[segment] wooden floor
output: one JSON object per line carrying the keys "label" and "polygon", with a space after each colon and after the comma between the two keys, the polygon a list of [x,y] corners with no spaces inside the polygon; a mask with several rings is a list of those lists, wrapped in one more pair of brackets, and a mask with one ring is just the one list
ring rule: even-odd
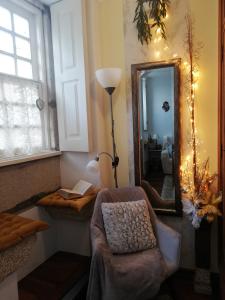
{"label": "wooden floor", "polygon": [[[45,262],[23,279],[19,283],[19,300],[56,300],[60,299],[77,284],[79,284],[79,282],[84,276],[89,274],[90,258],[70,253],[62,252],[57,252]],[[87,281],[84,285],[82,290],[78,294],[74,300],[81,300],[85,299],[85,293],[87,288],[88,276],[87,277]]]}
{"label": "wooden floor", "polygon": [[[84,275],[89,273],[90,262],[90,258],[70,253],[62,252],[58,252],[41,265],[22,280],[19,283],[19,300],[58,300],[62,298]],[[155,300],[219,300],[219,279],[217,275],[212,276],[213,295],[211,296],[196,294],[193,289],[194,273],[186,270],[180,270],[164,282],[161,287],[159,294],[156,296]],[[76,297],[72,297],[71,300],[86,300],[86,294],[88,281],[88,277],[82,288]]]}
{"label": "wooden floor", "polygon": [[211,296],[204,295],[198,294],[194,292],[194,284],[193,286],[194,278],[194,272],[185,270],[180,270],[168,279],[162,286],[158,295],[155,300],[162,300],[166,299],[170,300],[220,300],[220,297],[219,276],[215,274],[213,274],[211,279],[213,292]]}

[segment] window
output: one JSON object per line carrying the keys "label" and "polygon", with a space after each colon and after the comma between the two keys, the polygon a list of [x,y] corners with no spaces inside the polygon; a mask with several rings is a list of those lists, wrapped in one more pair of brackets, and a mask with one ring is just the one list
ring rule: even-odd
{"label": "window", "polygon": [[35,63],[37,59],[37,54],[33,50],[33,54],[31,49],[35,49],[35,34],[31,40],[31,34],[36,21],[32,20],[32,15],[29,16],[28,12],[24,11],[21,16],[16,8],[16,7],[9,9],[3,6],[0,6],[0,72],[21,77],[32,79],[38,75],[34,73],[35,67]]}
{"label": "window", "polygon": [[36,8],[22,0],[0,0],[0,159],[4,159],[24,155],[28,155],[37,153],[51,149],[48,129],[52,127],[49,122],[48,113],[47,93],[45,68],[44,45],[42,21],[42,13]]}

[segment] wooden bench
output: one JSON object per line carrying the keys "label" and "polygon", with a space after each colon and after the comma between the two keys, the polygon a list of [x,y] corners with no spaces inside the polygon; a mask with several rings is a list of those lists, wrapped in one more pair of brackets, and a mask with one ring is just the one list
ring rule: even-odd
{"label": "wooden bench", "polygon": [[29,256],[36,238],[36,233],[39,231],[44,230],[48,228],[48,224],[44,222],[40,221],[36,221],[21,217],[16,215],[5,213],[0,213],[0,267],[0,283],[3,279],[16,270],[24,263]]}
{"label": "wooden bench", "polygon": [[46,196],[37,202],[36,205],[39,206],[44,207],[50,215],[52,217],[58,219],[64,218],[74,220],[83,221],[90,218],[92,214],[95,201],[97,194],[99,190],[95,189],[93,192],[85,196],[78,198],[67,200],[69,199],[65,199],[60,195],[56,192],[50,194]]}

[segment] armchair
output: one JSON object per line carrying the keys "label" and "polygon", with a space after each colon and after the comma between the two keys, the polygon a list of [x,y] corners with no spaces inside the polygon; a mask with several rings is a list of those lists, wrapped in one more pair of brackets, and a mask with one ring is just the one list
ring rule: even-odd
{"label": "armchair", "polygon": [[[179,265],[180,251],[180,243],[181,239],[180,234],[159,221],[154,212],[144,191],[141,187],[136,187],[132,188],[106,189],[98,194],[91,222],[91,228],[92,258],[89,282],[87,296],[87,300],[122,300],[126,299],[133,300],[148,300],[154,297],[157,293],[163,280],[178,269]],[[153,228],[157,241],[157,247],[134,253],[128,254],[113,254],[110,249],[107,242],[101,209],[101,203],[106,202],[123,202],[140,200],[141,199],[146,200]]]}

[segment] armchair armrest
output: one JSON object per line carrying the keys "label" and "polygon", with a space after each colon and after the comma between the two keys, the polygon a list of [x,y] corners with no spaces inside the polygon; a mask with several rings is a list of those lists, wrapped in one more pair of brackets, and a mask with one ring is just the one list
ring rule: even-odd
{"label": "armchair armrest", "polygon": [[[105,268],[104,264],[108,257],[109,259],[111,255],[112,255],[109,247],[106,241],[106,239],[104,235],[100,229],[95,225],[91,225],[91,238],[92,252],[91,269],[90,267],[89,281],[86,300],[97,300],[102,299],[102,288],[100,284],[104,279],[105,275]],[[95,271],[98,270],[97,272]]]}
{"label": "armchair armrest", "polygon": [[180,233],[179,233],[163,223],[157,219],[156,224],[156,232],[158,240],[159,247],[162,254],[167,265],[168,269],[168,275],[172,274],[172,273],[178,269],[179,265],[180,257],[181,241],[181,237]]}
{"label": "armchair armrest", "polygon": [[100,254],[100,256],[105,255],[110,255],[112,254],[109,247],[105,236],[102,232],[98,227],[94,225],[91,230],[92,234],[91,239],[92,248],[92,252],[95,256],[96,255]]}

